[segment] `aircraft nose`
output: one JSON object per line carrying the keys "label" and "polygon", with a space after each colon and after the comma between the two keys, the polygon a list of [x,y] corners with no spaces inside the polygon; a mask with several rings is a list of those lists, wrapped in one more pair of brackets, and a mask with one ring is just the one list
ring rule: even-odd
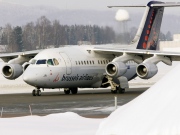
{"label": "aircraft nose", "polygon": [[23,79],[27,84],[29,82],[29,78],[24,72]]}
{"label": "aircraft nose", "polygon": [[23,80],[28,84],[33,85],[36,80],[37,79],[33,78],[32,74],[33,73],[25,70],[23,74]]}

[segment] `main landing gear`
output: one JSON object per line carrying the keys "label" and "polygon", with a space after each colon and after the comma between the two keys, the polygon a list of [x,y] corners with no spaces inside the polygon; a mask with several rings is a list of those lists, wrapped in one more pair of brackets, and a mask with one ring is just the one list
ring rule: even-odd
{"label": "main landing gear", "polygon": [[32,91],[32,95],[35,96],[41,96],[41,90],[39,89],[35,89]]}
{"label": "main landing gear", "polygon": [[125,92],[125,88],[118,87],[117,86],[115,90],[111,90],[111,93],[114,94],[121,93],[119,94],[124,94]]}
{"label": "main landing gear", "polygon": [[124,89],[120,87],[116,87],[116,89],[115,90],[111,90],[111,93],[114,94],[118,93],[122,94],[125,93],[125,87]]}
{"label": "main landing gear", "polygon": [[106,76],[106,77],[108,81],[102,85],[109,83],[111,87],[111,93],[116,94],[117,93],[124,94],[125,93],[125,89],[128,88],[129,88],[129,86],[127,78],[123,76],[117,78],[119,82],[117,83],[114,82],[112,77]]}
{"label": "main landing gear", "polygon": [[73,94],[77,94],[78,90],[78,88],[64,88],[64,93],[67,95],[71,93]]}

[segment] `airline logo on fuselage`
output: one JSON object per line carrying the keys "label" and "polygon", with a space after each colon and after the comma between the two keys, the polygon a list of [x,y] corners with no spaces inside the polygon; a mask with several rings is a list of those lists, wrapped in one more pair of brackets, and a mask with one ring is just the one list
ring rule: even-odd
{"label": "airline logo on fuselage", "polygon": [[58,82],[60,80],[59,73],[53,81],[54,82]]}
{"label": "airline logo on fuselage", "polygon": [[93,76],[89,76],[88,74],[84,75],[84,74],[81,76],[78,75],[78,74],[75,76],[67,76],[64,74],[61,80],[62,81],[88,81],[93,80]]}

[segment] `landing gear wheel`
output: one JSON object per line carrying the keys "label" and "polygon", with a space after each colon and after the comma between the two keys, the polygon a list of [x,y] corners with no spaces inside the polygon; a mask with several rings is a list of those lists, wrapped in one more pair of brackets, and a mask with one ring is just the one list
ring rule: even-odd
{"label": "landing gear wheel", "polygon": [[37,90],[37,96],[41,96],[41,90]]}
{"label": "landing gear wheel", "polygon": [[36,96],[36,90],[33,90],[32,93],[33,96]]}
{"label": "landing gear wheel", "polygon": [[112,95],[113,94],[116,94],[117,92],[117,90],[111,90]]}
{"label": "landing gear wheel", "polygon": [[118,90],[120,94],[124,94],[125,92],[125,88],[123,88],[117,87]]}
{"label": "landing gear wheel", "polygon": [[70,90],[64,90],[64,92],[66,95],[70,94]]}
{"label": "landing gear wheel", "polygon": [[77,94],[78,90],[78,88],[72,88],[70,89],[72,94]]}
{"label": "landing gear wheel", "polygon": [[125,93],[125,89],[120,88],[119,93],[124,94]]}

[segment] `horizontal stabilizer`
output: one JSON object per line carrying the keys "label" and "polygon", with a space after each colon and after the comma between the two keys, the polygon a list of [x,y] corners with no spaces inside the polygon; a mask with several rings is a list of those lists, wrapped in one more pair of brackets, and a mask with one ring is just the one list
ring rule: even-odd
{"label": "horizontal stabilizer", "polygon": [[[170,2],[158,3],[153,4],[155,3],[152,4],[151,1],[148,6],[151,7],[175,7],[180,6],[180,2]],[[106,6],[109,8],[113,8],[116,7],[114,8],[119,7],[146,7],[146,5],[131,5],[129,6]]]}
{"label": "horizontal stabilizer", "polygon": [[138,5],[140,6],[136,5],[138,6],[107,6],[108,8],[121,7],[147,7],[142,5],[143,6]]}
{"label": "horizontal stabilizer", "polygon": [[180,2],[164,2],[166,3],[158,4],[152,4],[149,6],[154,7],[175,7],[180,6]]}

